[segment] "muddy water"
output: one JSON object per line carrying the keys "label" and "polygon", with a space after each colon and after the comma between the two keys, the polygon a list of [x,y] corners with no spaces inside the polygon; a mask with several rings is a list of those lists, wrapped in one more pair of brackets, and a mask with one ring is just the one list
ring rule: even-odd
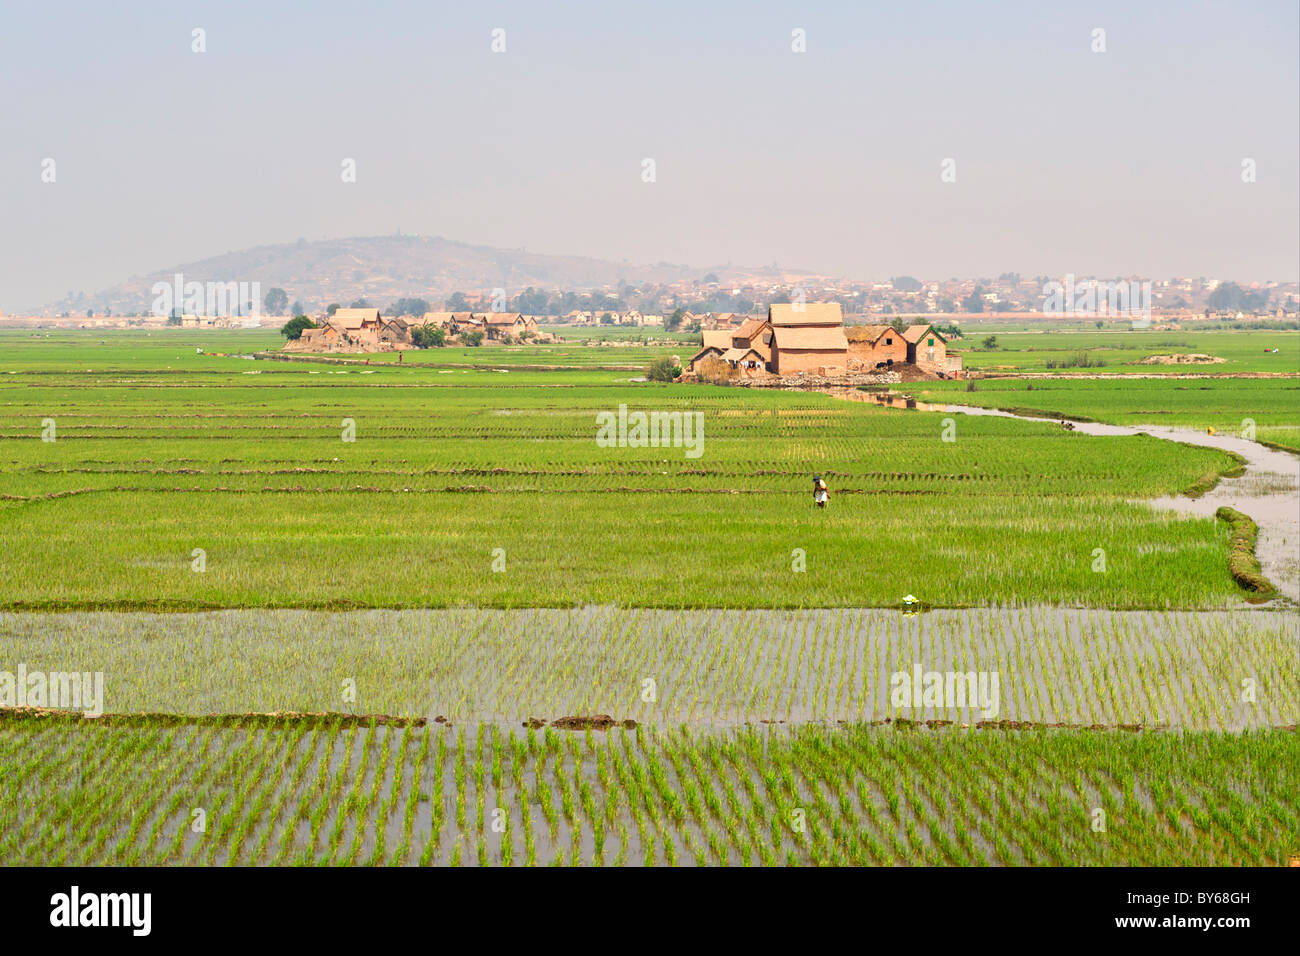
{"label": "muddy water", "polygon": [[[1214,448],[1239,454],[1246,462],[1245,473],[1240,477],[1224,479],[1203,497],[1169,496],[1145,502],[1154,508],[1199,517],[1212,517],[1219,507],[1226,505],[1251,517],[1260,529],[1256,551],[1264,575],[1291,601],[1300,601],[1300,457],[1234,436],[1160,426],[1127,426],[1074,422],[1074,430],[1091,436],[1124,436],[1145,434],[1166,440]],[[995,410],[961,405],[926,406],[923,410],[1017,418],[1028,421],[1052,421]]]}

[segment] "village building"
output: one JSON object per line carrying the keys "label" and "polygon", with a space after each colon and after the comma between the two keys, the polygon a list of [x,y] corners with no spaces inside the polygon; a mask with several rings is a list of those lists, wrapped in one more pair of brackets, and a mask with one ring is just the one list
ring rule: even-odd
{"label": "village building", "polygon": [[848,369],[847,342],[842,328],[802,327],[774,327],[771,369],[775,374],[784,375],[807,373],[822,375],[839,374]]}
{"label": "village building", "polygon": [[904,332],[903,336],[907,343],[907,361],[925,371],[934,372],[948,372],[947,347],[946,339],[929,324],[910,325]]}
{"label": "village building", "polygon": [[361,347],[378,345],[382,322],[379,310],[372,308],[339,308],[327,321],[328,326],[336,329],[341,343]]}
{"label": "village building", "polygon": [[767,361],[759,351],[752,347],[732,347],[721,353],[720,358],[745,376],[751,376],[767,374]]}
{"label": "village building", "polygon": [[772,327],[765,316],[748,316],[731,335],[731,347],[742,349],[753,349],[758,353],[765,365],[771,360]]}
{"label": "village building", "polygon": [[731,333],[726,330],[703,330],[701,334],[703,338],[703,347],[690,359],[689,366],[690,370],[697,371],[698,364],[709,358],[718,359],[722,357],[723,353],[732,348],[732,340]]}
{"label": "village building", "polygon": [[480,325],[473,313],[465,312],[452,312],[446,328],[450,336],[458,336],[468,331],[477,329],[481,330]]}
{"label": "village building", "polygon": [[401,316],[383,321],[379,333],[379,341],[394,345],[408,345],[412,344],[408,323]]}
{"label": "village building", "polygon": [[770,306],[768,318],[772,331],[770,370],[779,375],[809,373],[825,375],[842,373],[848,368],[848,343],[844,332],[841,305],[834,303],[774,304]]}
{"label": "village building", "polygon": [[856,370],[873,370],[901,365],[908,361],[908,343],[901,332],[888,325],[864,325],[846,328],[849,368]]}
{"label": "village building", "polygon": [[689,371],[699,371],[699,365],[709,359],[720,359],[726,350],[715,345],[706,345],[693,355],[688,364]]}
{"label": "village building", "polygon": [[537,323],[531,316],[527,316],[517,313],[484,313],[475,317],[489,340],[496,341],[502,340],[508,337],[517,336],[526,331],[537,331]]}

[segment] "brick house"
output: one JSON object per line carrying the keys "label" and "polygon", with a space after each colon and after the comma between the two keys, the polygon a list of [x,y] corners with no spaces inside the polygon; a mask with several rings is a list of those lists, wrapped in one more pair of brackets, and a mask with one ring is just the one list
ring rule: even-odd
{"label": "brick house", "polygon": [[341,342],[355,346],[372,346],[378,344],[383,322],[378,309],[348,308],[340,308],[327,320],[327,324],[337,330]]}
{"label": "brick house", "polygon": [[848,342],[844,333],[842,311],[839,303],[818,303],[796,304],[787,303],[770,305],[767,322],[772,328],[770,370],[780,376],[806,372],[820,374],[834,374],[846,371],[848,364]]}
{"label": "brick house", "polygon": [[771,370],[778,375],[789,375],[804,372],[816,374],[836,374],[847,370],[847,341],[842,328],[801,326],[797,327],[779,327],[773,327]]}
{"label": "brick house", "polygon": [[723,352],[719,357],[745,376],[750,376],[766,374],[767,362],[763,355],[756,349],[752,347],[732,347]]}
{"label": "brick house", "polygon": [[378,335],[379,341],[395,345],[400,344],[411,344],[410,326],[404,318],[397,317],[383,321]]}
{"label": "brick house", "polygon": [[749,316],[736,330],[731,333],[731,347],[745,349],[752,348],[759,353],[765,365],[771,360],[772,329],[766,317],[762,316]]}
{"label": "brick house", "polygon": [[908,358],[908,344],[902,333],[887,325],[864,325],[850,327],[845,330],[848,343],[848,359],[851,367],[873,370],[882,364],[888,367],[905,363]]}
{"label": "brick house", "polygon": [[477,316],[489,340],[500,340],[510,336],[517,336],[526,331],[536,332],[538,326],[534,318],[517,313],[485,313]]}
{"label": "brick house", "polygon": [[690,359],[689,366],[693,372],[696,368],[696,364],[703,359],[709,357],[717,358],[732,347],[732,333],[728,330],[705,330],[701,333],[703,338],[703,347]]}
{"label": "brick house", "polygon": [[911,325],[904,331],[903,336],[907,343],[907,361],[928,372],[947,372],[948,366],[946,349],[947,343],[941,334],[935,331],[930,324]]}

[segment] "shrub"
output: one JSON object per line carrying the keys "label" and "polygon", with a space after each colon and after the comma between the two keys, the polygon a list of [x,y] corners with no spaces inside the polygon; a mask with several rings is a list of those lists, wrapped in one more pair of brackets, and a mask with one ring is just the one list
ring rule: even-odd
{"label": "shrub", "polygon": [[1104,359],[1090,356],[1086,351],[1056,361],[1050,359],[1045,362],[1045,367],[1049,369],[1066,368],[1082,368],[1103,367],[1107,364]]}
{"label": "shrub", "polygon": [[475,329],[462,334],[460,339],[464,345],[472,347],[477,347],[481,345],[485,334],[481,330]]}
{"label": "shrub", "polygon": [[649,381],[664,382],[671,382],[681,374],[681,368],[668,356],[663,356],[653,361],[646,371],[646,377]]}

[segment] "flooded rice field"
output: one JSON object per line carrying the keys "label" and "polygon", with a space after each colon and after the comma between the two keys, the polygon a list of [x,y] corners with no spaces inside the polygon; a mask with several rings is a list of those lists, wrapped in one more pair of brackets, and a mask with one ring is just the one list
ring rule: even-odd
{"label": "flooded rice field", "polygon": [[[604,607],[516,610],[374,610],[345,612],[236,610],[183,614],[92,612],[0,615],[0,672],[101,672],[104,712],[206,714],[286,711],[408,715],[510,727],[574,716],[599,715],[650,726],[720,728],[754,725],[910,720],[967,723],[1025,721],[1075,725],[1234,730],[1296,724],[1300,701],[1296,614],[1268,607],[1206,612],[1035,608],[940,610],[909,614],[889,609],[659,611]],[[54,705],[55,701],[5,701],[0,681],[0,704]]]}

